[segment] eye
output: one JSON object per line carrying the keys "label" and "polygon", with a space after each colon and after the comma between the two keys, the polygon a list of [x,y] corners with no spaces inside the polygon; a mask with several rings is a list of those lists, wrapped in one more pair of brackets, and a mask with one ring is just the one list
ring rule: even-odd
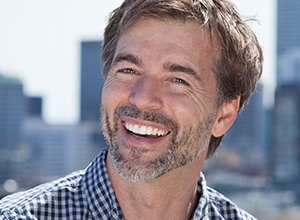
{"label": "eye", "polygon": [[119,73],[132,74],[136,74],[138,73],[134,70],[129,68],[126,68],[118,70]]}
{"label": "eye", "polygon": [[178,83],[178,84],[189,85],[189,83],[188,83],[184,80],[180,78],[175,78],[174,77],[173,82]]}

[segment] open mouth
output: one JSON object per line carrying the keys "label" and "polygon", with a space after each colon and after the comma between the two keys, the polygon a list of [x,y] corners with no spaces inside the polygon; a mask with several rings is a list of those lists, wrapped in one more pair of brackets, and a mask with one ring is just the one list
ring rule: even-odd
{"label": "open mouth", "polygon": [[124,122],[124,125],[127,131],[132,134],[136,136],[145,137],[163,137],[169,134],[170,132],[171,131],[159,129],[151,126],[141,125],[133,124]]}

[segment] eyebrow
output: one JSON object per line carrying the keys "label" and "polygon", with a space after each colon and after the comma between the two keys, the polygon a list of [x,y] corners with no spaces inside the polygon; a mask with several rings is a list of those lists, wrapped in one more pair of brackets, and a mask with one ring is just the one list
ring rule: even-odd
{"label": "eyebrow", "polygon": [[132,63],[138,66],[142,66],[142,60],[138,57],[137,56],[132,54],[127,54],[122,53],[118,54],[115,58],[112,66],[113,66],[121,62],[127,62]]}
{"label": "eyebrow", "polygon": [[164,69],[167,71],[172,72],[180,72],[185,73],[195,78],[196,80],[201,81],[201,78],[197,72],[193,69],[189,67],[184,66],[179,64],[172,63],[168,63],[164,65]]}

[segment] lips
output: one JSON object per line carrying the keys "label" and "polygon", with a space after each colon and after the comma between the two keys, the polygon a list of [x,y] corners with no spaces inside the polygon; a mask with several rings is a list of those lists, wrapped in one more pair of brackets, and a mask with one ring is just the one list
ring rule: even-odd
{"label": "lips", "polygon": [[126,130],[136,135],[158,137],[162,137],[167,135],[171,132],[170,131],[157,128],[152,126],[142,125],[133,124],[133,123],[124,122],[124,127],[125,125]]}

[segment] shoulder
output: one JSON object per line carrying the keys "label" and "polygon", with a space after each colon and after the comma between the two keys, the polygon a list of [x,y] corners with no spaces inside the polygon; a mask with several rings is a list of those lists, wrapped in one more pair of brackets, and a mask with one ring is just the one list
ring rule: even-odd
{"label": "shoulder", "polygon": [[209,209],[209,214],[213,220],[216,216],[220,216],[224,217],[221,219],[226,219],[247,220],[253,220],[257,219],[255,218],[245,211],[239,207],[229,199],[222,194],[215,190],[209,187],[207,187],[206,191],[207,193]]}
{"label": "shoulder", "polygon": [[29,214],[43,207],[48,206],[63,200],[71,199],[72,196],[81,197],[79,196],[84,194],[80,193],[81,189],[81,181],[85,171],[78,171],[58,180],[40,185],[30,190],[13,194],[4,198],[0,202],[0,219],[7,217],[7,219],[16,219],[20,216],[26,216],[29,220],[30,218]]}

